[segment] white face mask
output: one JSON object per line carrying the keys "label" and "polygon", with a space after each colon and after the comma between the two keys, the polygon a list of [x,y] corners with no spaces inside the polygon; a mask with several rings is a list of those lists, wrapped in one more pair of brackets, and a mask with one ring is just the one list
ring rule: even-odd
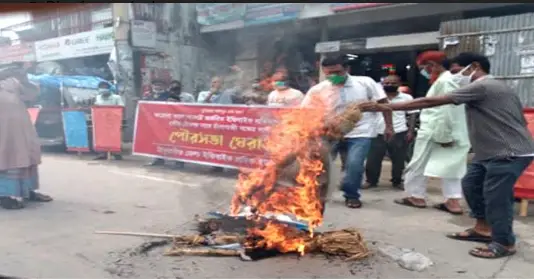
{"label": "white face mask", "polygon": [[459,85],[461,87],[462,87],[471,83],[473,75],[474,75],[475,71],[474,71],[468,76],[463,75],[463,74],[467,69],[471,67],[471,65],[468,65],[468,66],[452,76],[453,81]]}

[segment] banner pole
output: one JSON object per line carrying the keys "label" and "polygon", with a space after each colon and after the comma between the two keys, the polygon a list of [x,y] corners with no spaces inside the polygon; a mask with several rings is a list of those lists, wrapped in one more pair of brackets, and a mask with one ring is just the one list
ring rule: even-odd
{"label": "banner pole", "polygon": [[108,151],[107,154],[107,160],[111,160],[111,156],[112,158],[111,154],[112,155],[110,151]]}

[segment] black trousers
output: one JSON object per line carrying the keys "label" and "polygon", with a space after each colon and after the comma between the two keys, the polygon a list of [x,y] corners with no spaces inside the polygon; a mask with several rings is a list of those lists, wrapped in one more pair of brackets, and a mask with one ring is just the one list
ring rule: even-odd
{"label": "black trousers", "polygon": [[378,182],[381,174],[382,162],[387,151],[392,163],[391,183],[396,184],[402,184],[402,176],[404,171],[408,145],[406,141],[406,136],[407,132],[402,132],[400,133],[396,133],[393,139],[388,142],[385,141],[383,135],[379,135],[372,140],[370,150],[367,157],[366,166],[366,180],[369,184],[376,185]]}

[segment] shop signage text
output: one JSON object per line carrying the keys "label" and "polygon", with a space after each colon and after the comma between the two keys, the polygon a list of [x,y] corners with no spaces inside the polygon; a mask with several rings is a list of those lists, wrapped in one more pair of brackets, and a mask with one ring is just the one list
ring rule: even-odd
{"label": "shop signage text", "polygon": [[37,62],[45,61],[66,59],[80,57],[84,57],[103,54],[110,54],[114,46],[113,27],[108,28],[105,28],[51,39],[35,42],[35,54]]}
{"label": "shop signage text", "polygon": [[197,15],[197,22],[202,25],[213,25],[241,20],[243,20],[245,13],[245,3],[200,3],[196,5]]}
{"label": "shop signage text", "polygon": [[152,48],[150,49],[156,48],[157,36],[156,23],[149,21],[135,20],[131,21],[131,40],[132,46],[136,47],[145,48]]}
{"label": "shop signage text", "polygon": [[247,3],[246,6],[245,22],[245,26],[249,25],[253,25],[273,23],[290,20],[297,19],[302,9],[303,4],[297,3]]}
{"label": "shop signage text", "polygon": [[338,12],[352,10],[362,9],[376,7],[386,5],[391,5],[395,3],[331,3],[330,6],[333,12]]}
{"label": "shop signage text", "polygon": [[16,45],[6,46],[0,47],[0,64],[6,64],[14,62],[26,62],[35,61],[34,47],[33,43],[23,43]]}

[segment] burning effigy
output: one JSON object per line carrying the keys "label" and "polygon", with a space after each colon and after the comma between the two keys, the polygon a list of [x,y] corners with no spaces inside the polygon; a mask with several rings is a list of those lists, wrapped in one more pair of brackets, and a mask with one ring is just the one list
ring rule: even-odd
{"label": "burning effigy", "polygon": [[343,257],[349,260],[365,258],[369,253],[362,236],[355,228],[321,233],[314,231],[322,222],[331,182],[330,142],[341,138],[352,129],[362,116],[357,103],[347,107],[343,113],[332,118],[328,118],[323,110],[325,106],[313,106],[315,109],[300,109],[286,110],[277,115],[278,121],[271,129],[264,142],[264,147],[270,159],[269,163],[256,169],[240,172],[235,193],[232,199],[229,214],[213,212],[212,218],[199,222],[200,236],[182,241],[177,241],[167,255],[183,255],[187,254],[200,255],[239,256],[245,259],[253,260],[283,253],[296,253],[302,255],[309,253],[324,253]]}

